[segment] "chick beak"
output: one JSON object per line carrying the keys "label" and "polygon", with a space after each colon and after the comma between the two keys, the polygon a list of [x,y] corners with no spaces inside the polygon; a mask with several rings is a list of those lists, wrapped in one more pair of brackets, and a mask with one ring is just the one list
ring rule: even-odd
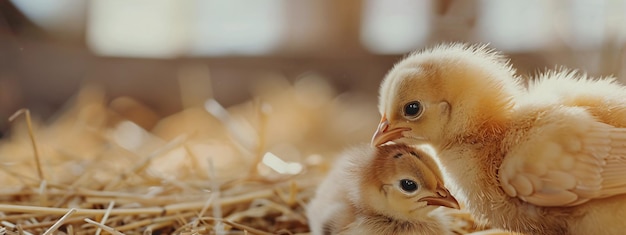
{"label": "chick beak", "polygon": [[372,138],[371,143],[372,146],[378,146],[383,144],[387,142],[402,138],[403,137],[402,132],[406,131],[410,131],[412,129],[405,127],[401,127],[389,129],[389,124],[390,124],[385,115],[384,114],[379,124],[377,129]]}
{"label": "chick beak", "polygon": [[419,201],[423,201],[427,202],[427,205],[434,205],[447,207],[455,209],[460,209],[459,203],[458,202],[450,193],[447,189],[442,186],[438,184],[438,185],[435,191],[437,195],[435,196],[424,197],[418,200]]}

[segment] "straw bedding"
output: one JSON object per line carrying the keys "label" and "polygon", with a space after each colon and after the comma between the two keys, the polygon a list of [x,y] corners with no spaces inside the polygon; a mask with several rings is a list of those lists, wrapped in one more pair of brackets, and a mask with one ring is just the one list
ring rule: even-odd
{"label": "straw bedding", "polygon": [[[11,135],[0,142],[0,234],[307,234],[308,230],[304,207],[314,193],[315,188],[330,167],[337,153],[354,144],[367,142],[378,120],[375,97],[352,93],[338,94],[320,77],[308,76],[293,84],[277,79],[255,88],[255,97],[248,102],[226,108],[213,100],[188,105],[180,112],[163,118],[149,107],[130,97],[107,97],[104,92],[94,87],[83,88],[53,119],[41,120],[22,110],[11,118]],[[463,234],[483,229],[462,211],[450,211],[456,220],[454,231]]]}

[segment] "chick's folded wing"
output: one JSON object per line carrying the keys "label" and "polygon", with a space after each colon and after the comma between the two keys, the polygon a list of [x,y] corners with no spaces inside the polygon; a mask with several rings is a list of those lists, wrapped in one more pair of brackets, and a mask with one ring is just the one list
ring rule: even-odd
{"label": "chick's folded wing", "polygon": [[593,199],[603,198],[626,193],[626,128],[619,128],[600,122],[583,112],[577,114],[577,110],[569,110],[566,116],[545,117],[545,122],[539,121],[527,132],[527,136],[511,146],[503,161],[498,174],[502,189],[511,197],[515,197],[538,206],[576,206]]}

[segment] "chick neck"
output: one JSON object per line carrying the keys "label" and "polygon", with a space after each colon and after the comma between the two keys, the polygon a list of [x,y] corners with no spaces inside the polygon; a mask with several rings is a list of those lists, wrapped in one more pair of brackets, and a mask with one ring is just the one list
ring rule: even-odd
{"label": "chick neck", "polygon": [[[472,135],[460,135],[448,141],[432,146],[438,151],[438,157],[442,170],[450,185],[446,185],[455,197],[464,204],[469,211],[481,221],[489,221],[493,227],[531,234],[564,234],[568,225],[563,218],[572,215],[573,207],[551,208],[539,207],[523,201],[518,198],[508,196],[501,187],[498,178],[498,171],[511,144],[516,142],[515,131],[518,131],[519,125],[524,122],[517,115],[503,120],[501,131],[482,136]],[[552,219],[549,215],[557,215]]]}
{"label": "chick neck", "polygon": [[[502,144],[513,122],[513,116],[518,89],[491,89],[487,92],[479,92],[468,88],[468,93],[461,94],[450,101],[450,112],[442,130],[442,137],[436,142],[432,143],[438,154],[438,158],[444,173],[451,182],[450,189],[454,196],[461,200],[471,209],[470,202],[480,200],[480,201],[498,198],[498,202],[505,200],[504,192],[500,189],[497,174],[504,157]],[[501,85],[495,84],[491,88]],[[482,197],[481,199],[470,197]]]}

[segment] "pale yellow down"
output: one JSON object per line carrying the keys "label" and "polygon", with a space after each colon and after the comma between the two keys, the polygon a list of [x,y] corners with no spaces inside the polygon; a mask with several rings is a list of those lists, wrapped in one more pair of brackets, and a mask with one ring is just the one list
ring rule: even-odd
{"label": "pale yellow down", "polygon": [[[396,142],[429,143],[435,148],[445,175],[452,182],[451,190],[454,196],[462,200],[473,214],[489,220],[495,227],[533,234],[624,234],[626,213],[626,105],[626,88],[610,78],[600,79],[589,78],[583,74],[565,70],[547,72],[532,79],[528,86],[523,86],[506,58],[484,46],[471,46],[460,44],[444,45],[412,54],[401,61],[391,70],[381,84],[379,106],[380,113],[390,122],[387,129],[408,128]],[[408,119],[403,116],[404,104],[418,100],[424,109],[417,119]]]}

